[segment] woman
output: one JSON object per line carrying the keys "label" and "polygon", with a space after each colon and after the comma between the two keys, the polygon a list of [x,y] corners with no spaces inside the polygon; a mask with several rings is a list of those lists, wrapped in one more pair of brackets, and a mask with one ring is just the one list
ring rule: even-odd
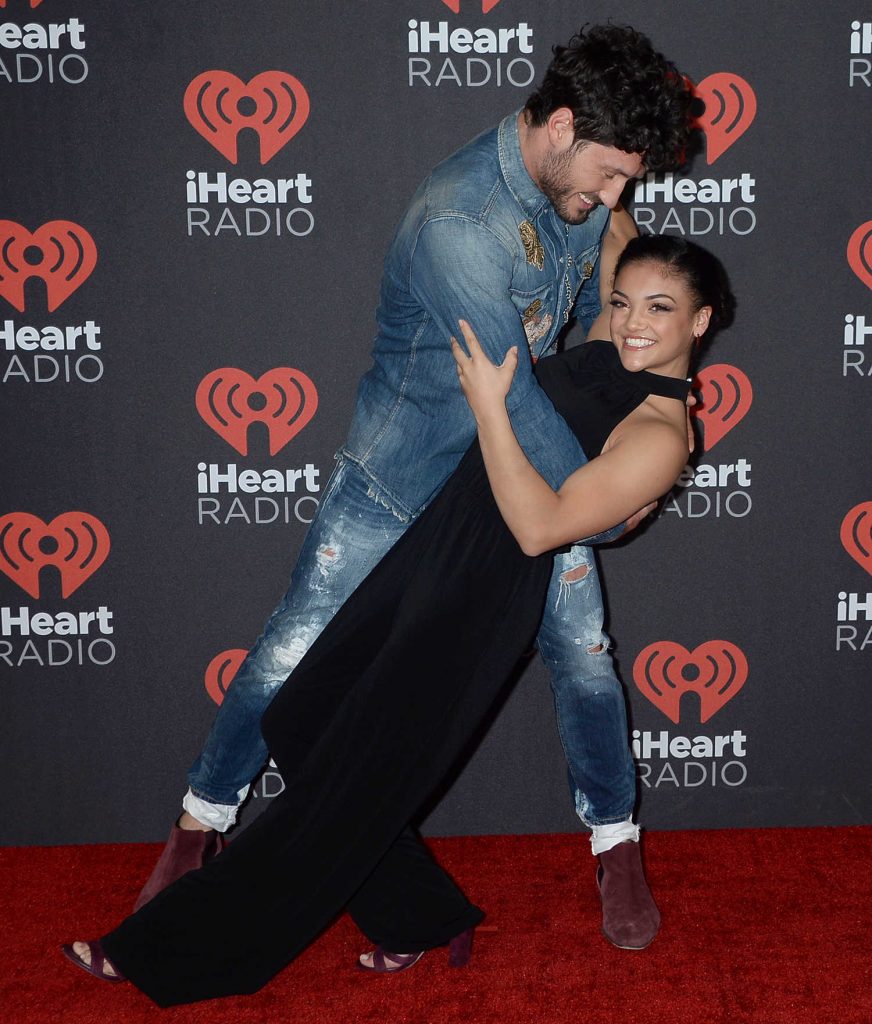
{"label": "woman", "polygon": [[463,753],[518,659],[535,638],[551,571],[551,550],[612,526],[670,488],[687,460],[686,380],[691,353],[726,295],[717,261],[682,239],[651,235],[631,242],[619,259],[611,302],[611,342],[594,342],[539,363],[536,376],[589,453],[602,452],[555,492],[537,475],[514,438],[504,401],[515,369],[517,351],[500,366],[490,365],[469,325],[461,324],[468,351],[451,339],[460,382],[476,418],[479,438],[433,503],[350,598],[297,667],[292,686],[283,687],[263,718],[263,734],[288,788],[220,857],[182,878],[99,942],[64,947],[68,956],[97,977],[115,980],[123,973],[161,1005],[257,990],[304,948],[345,907],[377,947],[360,965],[376,972],[406,969],[428,949],[449,943],[453,963],[467,961],[472,930],[483,916],[435,863],[407,824]]}

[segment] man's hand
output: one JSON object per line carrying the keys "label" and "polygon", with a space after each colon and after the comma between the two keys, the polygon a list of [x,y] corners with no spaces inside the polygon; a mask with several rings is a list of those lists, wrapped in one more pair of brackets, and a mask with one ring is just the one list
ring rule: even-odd
{"label": "man's hand", "polygon": [[625,530],[621,537],[626,536],[626,534],[633,530],[647,517],[657,508],[657,501],[653,501],[632,516],[626,521]]}
{"label": "man's hand", "polygon": [[689,391],[686,399],[687,415],[687,422],[688,444],[689,453],[693,452],[695,448],[695,438],[691,414],[691,410],[699,403],[694,395]]}

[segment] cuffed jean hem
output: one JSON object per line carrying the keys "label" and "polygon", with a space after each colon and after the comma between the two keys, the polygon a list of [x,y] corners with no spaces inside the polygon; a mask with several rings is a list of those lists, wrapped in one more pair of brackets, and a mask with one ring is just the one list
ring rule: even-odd
{"label": "cuffed jean hem", "polygon": [[[222,833],[227,831],[235,824],[240,804],[223,804],[211,802],[197,795],[189,788],[182,801],[183,809],[195,818],[200,823]],[[239,795],[240,803],[244,800],[250,788],[246,785]]]}
{"label": "cuffed jean hem", "polygon": [[596,856],[609,850],[623,842],[627,841],[638,842],[640,835],[640,827],[632,822],[632,818],[628,818],[620,822],[593,826],[590,841],[593,855]]}
{"label": "cuffed jean hem", "polygon": [[570,785],[573,790],[576,813],[584,826],[592,830],[596,828],[611,827],[632,820],[635,804],[635,799],[619,811],[609,815],[598,816],[590,814],[590,803],[582,792],[575,786],[570,772]]}

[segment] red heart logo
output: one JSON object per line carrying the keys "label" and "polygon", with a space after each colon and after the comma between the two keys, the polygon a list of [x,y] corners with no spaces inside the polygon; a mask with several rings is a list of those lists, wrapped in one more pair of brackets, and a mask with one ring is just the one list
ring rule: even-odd
{"label": "red heart logo", "polygon": [[703,451],[709,451],[742,420],[751,407],[753,396],[751,383],[743,371],[729,364],[716,364],[700,372],[694,380],[694,386],[699,392],[700,403],[692,408],[692,414],[703,424]]}
{"label": "red heart logo", "polygon": [[688,692],[696,692],[700,700],[700,722],[705,723],[738,693],[747,680],[748,664],[744,654],[736,645],[723,640],[714,640],[701,644],[691,653],[682,645],[668,641],[662,641],[649,645],[636,658],[633,670],[634,683],[643,695],[677,725],[680,720],[680,704],[682,695]]}
{"label": "red heart logo", "polygon": [[235,75],[226,71],[214,70],[202,73],[189,84],[184,97],[184,111],[192,126],[215,148],[233,164],[238,163],[237,141],[239,132],[244,128],[251,128],[258,134],[260,145],[260,163],[265,164],[299,132],[309,116],[310,104],[307,91],[297,78],[282,71],[267,71],[254,76],[247,85]]}
{"label": "red heart logo", "polygon": [[854,560],[872,576],[872,501],[859,504],[850,510],[844,518],[841,525],[840,538],[845,549]]}
{"label": "red heart logo", "polygon": [[105,526],[92,515],[77,511],[60,514],[48,525],[36,516],[22,512],[10,513],[0,517],[0,569],[33,598],[38,599],[40,594],[40,570],[49,564],[59,569],[62,586],[62,596],[66,599],[86,581],[105,561],[110,549],[110,538]]}
{"label": "red heart logo", "polygon": [[[31,10],[34,9],[40,5],[44,0],[29,0]],[[0,0],[0,8],[5,8],[6,6],[7,0]]]}
{"label": "red heart logo", "polygon": [[[456,14],[460,13],[461,4],[461,0],[441,0],[445,5]],[[483,13],[486,14],[496,6],[501,0],[482,0],[481,7]]]}
{"label": "red heart logo", "polygon": [[49,312],[53,312],[87,279],[96,265],[97,249],[92,237],[86,230],[73,222],[60,220],[48,222],[32,233],[16,222],[1,220],[0,225],[0,294],[20,312],[25,312],[25,282],[34,276],[45,281]]}
{"label": "red heart logo", "polygon": [[872,289],[872,221],[867,221],[854,231],[848,243],[847,256],[850,267],[856,275],[868,288]]}
{"label": "red heart logo", "polygon": [[223,701],[227,689],[238,671],[248,652],[242,649],[229,649],[215,656],[210,662],[206,670],[204,679],[206,691],[216,704],[220,706]]}
{"label": "red heart logo", "polygon": [[243,456],[248,454],[248,426],[254,422],[264,422],[268,427],[271,455],[275,455],[311,421],[317,409],[318,397],[314,382],[301,371],[291,368],[278,368],[268,371],[256,380],[243,370],[231,367],[218,369],[210,373],[201,381],[196,394],[196,407],[204,421]]}
{"label": "red heart logo", "polygon": [[755,93],[749,83],[739,76],[728,72],[711,74],[695,87],[694,94],[705,103],[705,110],[696,123],[705,132],[707,147],[707,163],[711,165],[744,134],[755,118],[757,105]]}

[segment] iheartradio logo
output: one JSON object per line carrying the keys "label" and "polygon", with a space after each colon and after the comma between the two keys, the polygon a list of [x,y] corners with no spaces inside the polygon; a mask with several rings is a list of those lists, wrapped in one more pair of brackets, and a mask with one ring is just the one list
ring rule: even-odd
{"label": "iheartradio logo", "polygon": [[106,560],[110,549],[110,538],[105,526],[95,517],[87,513],[77,511],[60,514],[48,524],[34,515],[23,512],[10,513],[0,517],[0,570],[36,600],[40,595],[40,571],[46,566],[54,566],[59,570],[62,587],[62,596],[65,600],[80,587]]}
{"label": "iheartradio logo", "polygon": [[751,406],[753,397],[752,386],[746,374],[736,367],[728,364],[716,364],[701,371],[695,379],[694,386],[699,390],[700,404],[692,408],[692,413],[703,427],[703,451],[709,451],[744,418]]}
{"label": "iheartradio logo", "polygon": [[649,645],[636,658],[633,669],[634,682],[641,693],[673,722],[679,724],[681,697],[687,693],[696,693],[700,701],[700,722],[705,723],[732,699],[745,684],[748,674],[748,661],[739,647],[727,641],[713,640],[700,645],[692,652],[674,642],[662,641]]}
{"label": "iheartradio logo", "polygon": [[705,111],[696,122],[705,134],[707,163],[711,165],[744,134],[755,118],[757,106],[755,93],[749,83],[739,76],[728,72],[711,74],[694,87],[694,94],[705,103]]}
{"label": "iheartradio logo", "polygon": [[243,649],[228,649],[215,656],[210,662],[206,670],[204,680],[206,691],[214,702],[220,706],[222,703],[226,692],[248,652]]}
{"label": "iheartradio logo", "polygon": [[842,521],[840,532],[840,539],[846,551],[865,571],[872,575],[872,500],[857,505],[849,511]]}
{"label": "iheartradio logo", "polygon": [[852,234],[847,246],[847,256],[849,264],[854,273],[868,288],[872,289],[872,219],[859,226]]}
{"label": "iheartradio logo", "polygon": [[258,74],[246,84],[234,74],[219,69],[201,73],[187,87],[184,98],[184,112],[190,123],[200,135],[234,165],[238,160],[238,135],[245,127],[254,130],[260,139],[260,164],[266,164],[300,131],[309,116],[310,103],[307,91],[297,78],[282,71],[269,71]]}
{"label": "iheartradio logo", "polygon": [[[496,6],[500,3],[500,0],[481,0],[481,10],[483,14],[487,14]],[[442,0],[443,4],[456,14],[460,13],[461,7],[461,0]]]}
{"label": "iheartradio logo", "polygon": [[45,282],[49,313],[53,312],[90,276],[97,262],[97,249],[92,237],[84,228],[70,221],[60,220],[48,222],[32,233],[16,222],[1,220],[0,225],[0,295],[20,312],[25,312],[25,284],[30,278],[39,277]]}
{"label": "iheartradio logo", "polygon": [[236,368],[221,368],[210,373],[201,381],[196,394],[196,407],[203,420],[244,457],[248,455],[248,427],[257,421],[267,425],[270,455],[274,456],[284,447],[312,420],[318,405],[317,389],[311,379],[301,371],[293,368],[278,368],[268,371],[256,380],[244,371]]}

